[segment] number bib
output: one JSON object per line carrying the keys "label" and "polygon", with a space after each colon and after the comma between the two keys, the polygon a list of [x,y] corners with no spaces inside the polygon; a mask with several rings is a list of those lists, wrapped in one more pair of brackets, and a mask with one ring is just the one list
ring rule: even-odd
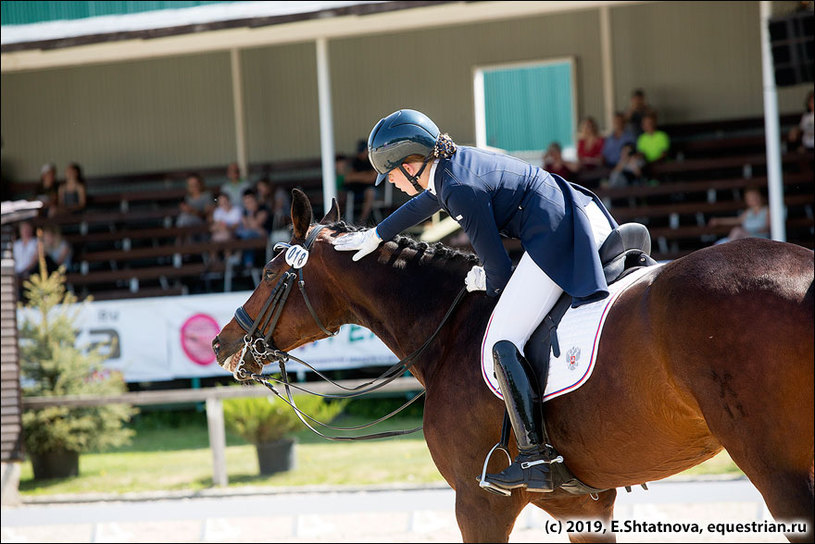
{"label": "number bib", "polygon": [[287,264],[296,269],[299,269],[305,266],[309,256],[309,252],[303,247],[299,245],[293,245],[286,251],[285,258]]}

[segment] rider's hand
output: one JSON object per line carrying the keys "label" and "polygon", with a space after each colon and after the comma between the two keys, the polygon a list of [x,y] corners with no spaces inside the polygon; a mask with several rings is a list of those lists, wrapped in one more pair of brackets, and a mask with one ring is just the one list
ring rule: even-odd
{"label": "rider's hand", "polygon": [[478,291],[486,291],[486,275],[482,266],[474,266],[468,273],[465,279],[465,283],[466,287],[469,292]]}
{"label": "rider's hand", "polygon": [[372,228],[365,231],[354,232],[338,238],[334,243],[335,250],[342,251],[358,251],[352,258],[353,261],[357,261],[377,249],[382,240],[378,234],[376,228]]}

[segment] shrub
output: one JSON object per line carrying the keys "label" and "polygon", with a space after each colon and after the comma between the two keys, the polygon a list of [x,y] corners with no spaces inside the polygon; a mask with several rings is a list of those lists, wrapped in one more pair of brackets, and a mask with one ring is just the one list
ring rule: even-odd
{"label": "shrub", "polygon": [[[255,445],[279,440],[288,434],[304,428],[291,406],[276,397],[260,397],[225,399],[223,403],[226,428],[230,432]],[[345,405],[344,401],[325,402],[319,397],[308,395],[296,395],[293,400],[300,410],[321,422],[328,423],[340,413]]]}

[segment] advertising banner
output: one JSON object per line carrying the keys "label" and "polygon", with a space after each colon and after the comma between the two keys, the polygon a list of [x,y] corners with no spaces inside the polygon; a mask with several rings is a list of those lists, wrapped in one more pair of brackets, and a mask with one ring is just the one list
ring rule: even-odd
{"label": "advertising banner", "polygon": [[[236,308],[248,299],[252,292],[241,292],[81,303],[76,326],[80,330],[78,341],[80,346],[111,342],[105,367],[122,372],[127,382],[163,381],[181,378],[223,376],[230,375],[218,365],[211,347],[212,340],[231,319]],[[379,339],[367,329],[354,325],[345,325],[336,336],[311,343],[294,350],[292,354],[306,361],[320,371],[394,364],[398,360]],[[301,365],[292,361],[287,368],[294,373],[309,371]],[[18,322],[27,314],[21,309]]]}

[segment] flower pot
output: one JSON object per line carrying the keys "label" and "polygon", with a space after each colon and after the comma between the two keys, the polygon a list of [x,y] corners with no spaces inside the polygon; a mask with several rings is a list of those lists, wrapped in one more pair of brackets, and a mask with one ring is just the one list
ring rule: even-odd
{"label": "flower pot", "polygon": [[79,453],[74,451],[50,451],[52,452],[34,453],[29,454],[32,463],[34,476],[35,480],[55,478],[65,478],[79,475]]}
{"label": "flower pot", "polygon": [[294,452],[295,440],[291,438],[286,438],[271,442],[256,445],[260,471],[260,475],[267,475],[292,469],[295,465],[295,457]]}

